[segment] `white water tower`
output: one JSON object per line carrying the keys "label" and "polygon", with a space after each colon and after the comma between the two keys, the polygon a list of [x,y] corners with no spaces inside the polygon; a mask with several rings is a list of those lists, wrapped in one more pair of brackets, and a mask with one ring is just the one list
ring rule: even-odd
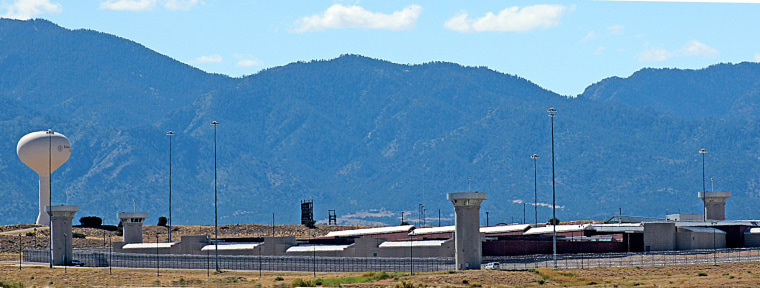
{"label": "white water tower", "polygon": [[29,133],[20,139],[17,146],[17,153],[22,162],[39,174],[39,212],[36,224],[41,225],[50,225],[50,218],[44,207],[51,205],[50,176],[54,171],[65,163],[69,158],[71,154],[71,145],[68,139],[64,135],[49,130]]}

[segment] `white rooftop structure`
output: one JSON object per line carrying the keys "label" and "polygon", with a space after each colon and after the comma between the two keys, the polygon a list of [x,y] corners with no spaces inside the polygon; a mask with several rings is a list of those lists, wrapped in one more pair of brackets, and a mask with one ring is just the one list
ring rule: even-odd
{"label": "white rooftop structure", "polygon": [[151,248],[149,249],[166,248],[170,248],[179,242],[171,242],[169,243],[132,243],[126,244],[121,248],[124,249],[146,249]]}
{"label": "white rooftop structure", "polygon": [[[556,225],[556,233],[571,232],[577,232],[585,230],[590,224],[584,224],[580,225]],[[544,234],[553,233],[554,229],[554,225],[549,225],[542,227],[538,227],[532,228],[524,232],[524,235],[531,235]]]}
{"label": "white rooftop structure", "polygon": [[700,227],[723,226],[760,226],[760,220],[709,220],[706,222],[697,222],[685,221],[675,222],[676,227]]}
{"label": "white rooftop structure", "polygon": [[693,232],[708,233],[725,234],[727,233],[717,228],[701,227],[680,227],[680,229],[688,230]]}
{"label": "white rooftop structure", "polygon": [[420,241],[388,241],[384,242],[379,245],[380,248],[387,248],[408,247],[438,247],[442,246],[445,242],[450,240],[422,240]]}
{"label": "white rooftop structure", "polygon": [[504,225],[494,226],[480,227],[480,233],[492,234],[501,233],[518,232],[523,231],[532,227],[528,224],[514,224],[512,225]]}
{"label": "white rooftop structure", "polygon": [[451,225],[451,226],[432,227],[418,228],[414,229],[414,230],[408,233],[411,235],[428,235],[432,234],[449,233],[453,233],[455,230],[455,226]]}
{"label": "white rooftop structure", "polygon": [[[253,249],[258,246],[264,244],[259,242],[253,242],[249,243],[217,243],[219,251],[223,251],[228,250],[226,251],[237,250],[249,250]],[[209,245],[205,245],[200,251],[214,251],[216,246],[213,244]]]}
{"label": "white rooftop structure", "polygon": [[413,225],[404,225],[400,226],[394,226],[373,228],[357,229],[351,230],[333,231],[328,233],[325,237],[347,237],[369,235],[395,233],[408,232],[416,226]]}
{"label": "white rooftop structure", "polygon": [[349,244],[347,245],[305,245],[293,246],[287,249],[285,253],[308,252],[326,252],[343,251],[348,248],[355,244]]}
{"label": "white rooftop structure", "polygon": [[745,231],[745,233],[754,234],[760,234],[760,227],[752,227],[754,228],[750,228]]}
{"label": "white rooftop structure", "polygon": [[590,224],[587,228],[587,230],[591,230],[599,232],[617,233],[634,232],[644,232],[644,227],[642,223],[624,223],[622,224]]}

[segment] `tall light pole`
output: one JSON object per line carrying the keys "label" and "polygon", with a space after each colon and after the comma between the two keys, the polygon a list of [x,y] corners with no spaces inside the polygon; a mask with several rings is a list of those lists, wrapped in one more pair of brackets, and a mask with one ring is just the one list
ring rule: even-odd
{"label": "tall light pole", "polygon": [[169,136],[169,216],[168,241],[172,243],[172,186],[172,136],[176,133],[170,131],[165,134]]}
{"label": "tall light pole", "polygon": [[217,126],[220,124],[216,121],[214,121],[210,124],[214,127],[214,189],[215,187],[214,194],[214,204],[215,226],[215,237],[214,241],[215,247],[215,267],[217,272],[220,272],[218,262],[218,234],[217,199],[217,156],[217,148],[216,144],[217,132]]}
{"label": "tall light pole", "polygon": [[534,160],[534,206],[535,222],[536,227],[537,225],[538,220],[537,215],[537,159],[540,157],[536,154],[533,154],[530,158]]}
{"label": "tall light pole", "polygon": [[[702,156],[702,174],[703,194],[704,196],[706,191],[705,182],[705,155],[708,151],[704,148],[699,150],[699,152]],[[703,221],[707,221],[706,208],[706,195],[703,200]]]}
{"label": "tall light pole", "polygon": [[[54,133],[51,128],[46,133],[49,139],[49,176],[48,174],[49,194],[48,192],[49,199],[48,206],[52,207],[52,148],[52,137]],[[49,268],[53,268],[53,261],[52,238],[52,220],[49,216],[49,257],[50,261],[49,262]]]}
{"label": "tall light pole", "polygon": [[556,214],[555,179],[555,167],[554,144],[553,119],[557,110],[553,108],[548,109],[549,116],[551,119],[551,128],[552,162],[552,221],[551,219],[553,230],[553,256],[554,268],[557,269],[557,261],[556,232],[556,225],[558,224],[556,220]]}

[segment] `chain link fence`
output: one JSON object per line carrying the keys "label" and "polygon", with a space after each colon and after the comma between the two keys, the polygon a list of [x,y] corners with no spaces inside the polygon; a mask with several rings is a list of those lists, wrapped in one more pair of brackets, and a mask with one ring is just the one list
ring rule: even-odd
{"label": "chain link fence", "polygon": [[[240,256],[218,255],[218,269],[224,270],[272,271],[331,272],[357,272],[376,271],[399,272],[427,272],[455,270],[455,265],[453,257],[427,258],[348,257],[319,257],[297,256]],[[108,248],[98,248],[94,249],[74,249],[72,259],[83,262],[86,267],[109,267],[109,262],[111,267],[140,268],[191,269],[203,269],[216,270],[217,264],[215,255],[211,253],[204,255],[141,254],[131,253],[111,253]],[[24,250],[23,257],[24,261],[31,262],[49,263],[49,250],[41,249]]]}
{"label": "chain link fence", "polygon": [[540,268],[556,268],[561,269],[611,267],[662,266],[696,264],[714,264],[740,262],[760,262],[760,248],[733,248],[729,249],[708,249],[694,250],[621,253],[595,253],[559,254],[556,258],[556,265],[553,255],[542,254],[538,255],[508,256],[495,257],[491,256],[483,258],[483,263],[494,262],[499,262],[501,270],[524,270]]}
{"label": "chain link fence", "polygon": [[[714,264],[738,262],[760,262],[760,248],[733,248],[731,249],[715,249],[626,253],[597,253],[559,254],[556,258],[556,266],[553,256],[544,254],[513,256],[483,256],[483,263],[499,262],[501,270],[524,270],[540,268],[557,268],[561,269],[611,267],[658,266],[698,264]],[[218,255],[218,267],[221,270],[328,272],[356,272],[377,271],[400,272],[427,272],[456,270],[454,257],[426,258],[346,257],[271,256],[240,256]],[[81,261],[89,267],[112,267],[135,268],[198,269],[216,270],[217,265],[216,258],[214,254],[198,255],[146,254],[124,253],[111,253],[108,248],[93,248],[91,249],[74,249],[72,259]],[[49,263],[49,249],[29,249],[23,251],[23,260],[27,262]]]}

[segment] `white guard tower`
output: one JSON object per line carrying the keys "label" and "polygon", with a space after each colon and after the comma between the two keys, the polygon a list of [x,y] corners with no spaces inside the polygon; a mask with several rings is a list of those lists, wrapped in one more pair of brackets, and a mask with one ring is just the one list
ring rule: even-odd
{"label": "white guard tower", "polygon": [[698,192],[698,197],[703,200],[704,206],[705,220],[725,220],[725,205],[727,198],[731,197],[731,192],[719,191],[708,191],[704,192]]}
{"label": "white guard tower", "polygon": [[480,233],[480,221],[479,214],[481,202],[487,199],[487,193],[469,192],[459,192],[457,193],[447,193],[447,199],[451,201],[455,208],[455,253],[457,270],[480,269],[482,254],[482,237]]}
{"label": "white guard tower", "polygon": [[52,253],[53,261],[53,265],[67,265],[71,263],[72,251],[72,243],[73,239],[72,234],[72,221],[75,214],[78,210],[77,206],[62,206],[47,206],[45,210],[49,214],[51,222]]}
{"label": "white guard tower", "polygon": [[148,217],[148,213],[121,212],[116,215],[121,220],[123,227],[123,233],[124,243],[143,243],[143,236],[142,229],[144,220]]}

